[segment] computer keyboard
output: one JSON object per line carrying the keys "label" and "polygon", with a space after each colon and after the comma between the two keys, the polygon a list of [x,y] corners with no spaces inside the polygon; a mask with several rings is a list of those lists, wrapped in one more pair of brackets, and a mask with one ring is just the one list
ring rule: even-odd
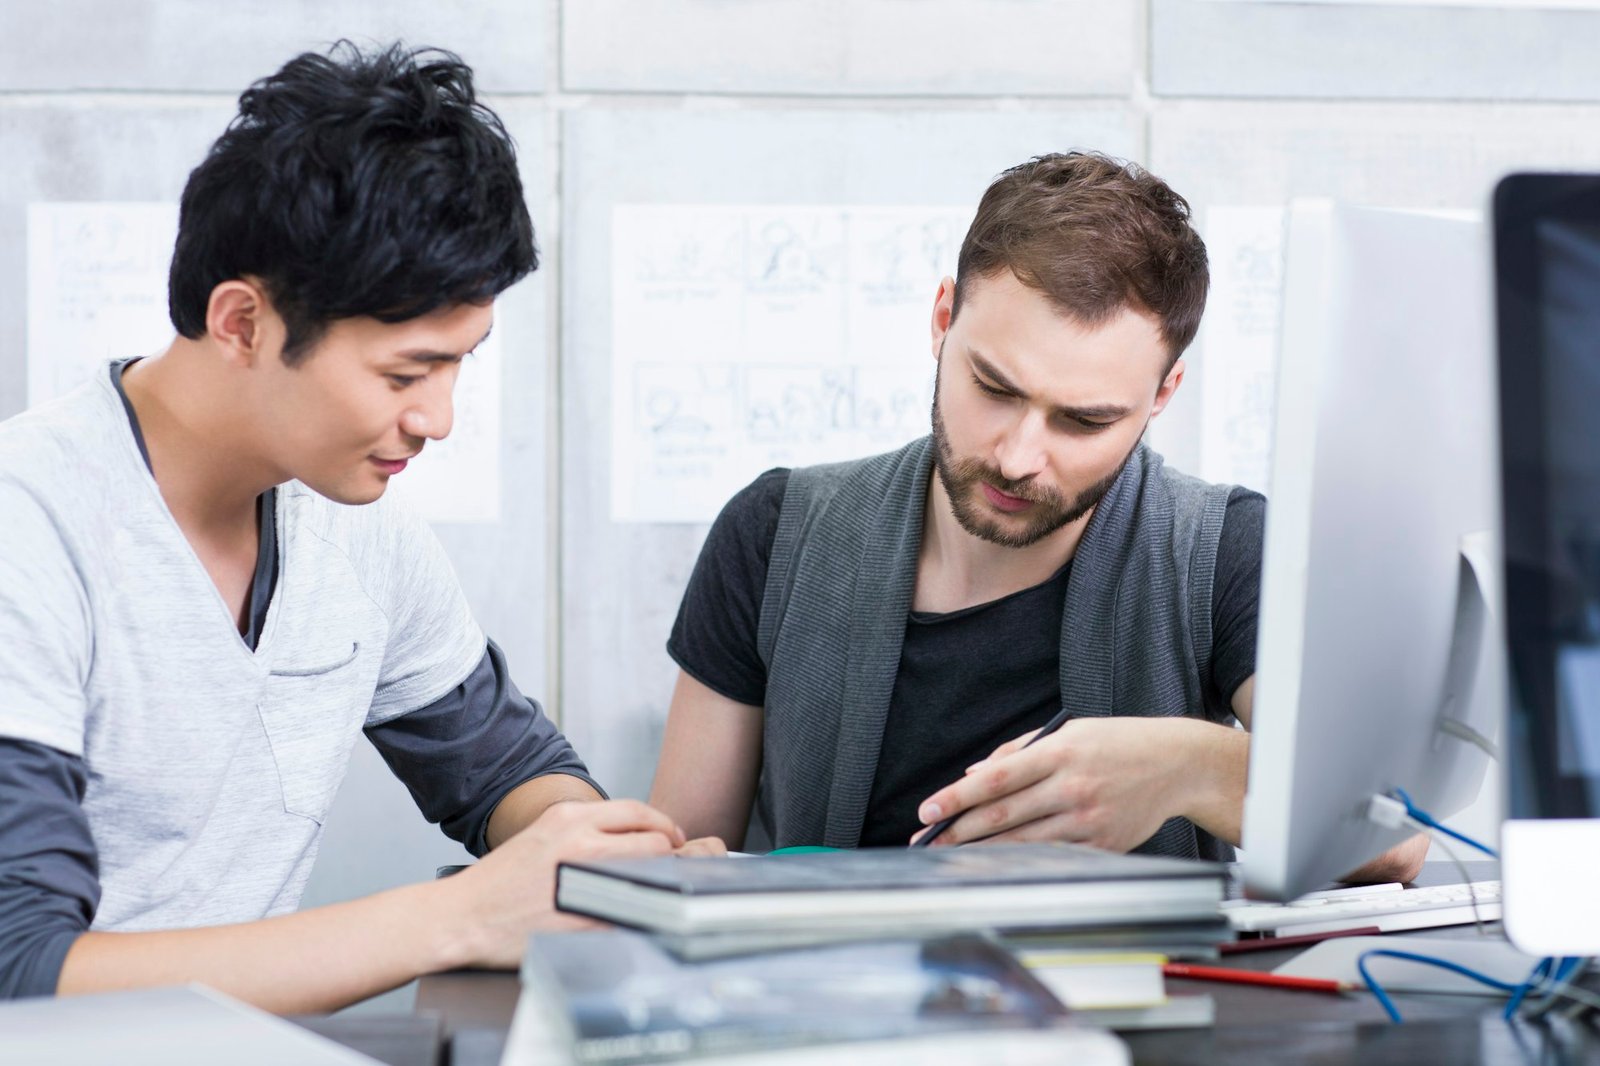
{"label": "computer keyboard", "polygon": [[[1229,900],[1222,903],[1223,913],[1237,933],[1292,936],[1367,928],[1388,932],[1498,920],[1501,916],[1500,881],[1487,881],[1406,889],[1398,883],[1358,886],[1316,892],[1287,903],[1266,903],[1248,900]],[[1474,917],[1473,895],[1478,903]]]}

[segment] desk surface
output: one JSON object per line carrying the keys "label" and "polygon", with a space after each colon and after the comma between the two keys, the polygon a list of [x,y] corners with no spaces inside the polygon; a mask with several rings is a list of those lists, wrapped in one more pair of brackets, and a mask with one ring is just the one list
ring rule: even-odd
{"label": "desk surface", "polygon": [[[1369,1066],[1396,1064],[1600,1063],[1600,1032],[1586,1026],[1557,1022],[1546,1025],[1502,1022],[1500,1001],[1476,997],[1411,994],[1396,998],[1408,1022],[1393,1026],[1375,1000],[1365,993],[1340,996],[1169,978],[1173,991],[1203,991],[1217,1000],[1216,1028],[1124,1034],[1137,1063],[1201,1066],[1259,1062],[1307,1062]],[[423,978],[417,992],[416,1010],[436,1012],[442,1019],[449,1042],[451,1066],[496,1066],[517,1000],[518,984],[513,973],[456,972]],[[1223,964],[1245,969],[1270,970],[1290,958],[1298,948],[1230,955]],[[1419,884],[1451,883],[1460,879],[1450,864],[1430,864]],[[1454,927],[1420,934],[1440,938],[1475,937],[1472,927]],[[1473,878],[1495,876],[1487,864],[1473,864]]]}

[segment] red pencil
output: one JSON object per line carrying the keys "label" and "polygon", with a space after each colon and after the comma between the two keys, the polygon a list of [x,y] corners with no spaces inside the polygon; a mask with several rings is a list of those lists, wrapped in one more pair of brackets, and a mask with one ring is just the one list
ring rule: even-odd
{"label": "red pencil", "polygon": [[1163,971],[1166,976],[1273,987],[1306,991],[1313,991],[1338,994],[1354,988],[1354,984],[1328,979],[1308,978],[1279,975],[1274,973],[1179,963],[1164,964]]}

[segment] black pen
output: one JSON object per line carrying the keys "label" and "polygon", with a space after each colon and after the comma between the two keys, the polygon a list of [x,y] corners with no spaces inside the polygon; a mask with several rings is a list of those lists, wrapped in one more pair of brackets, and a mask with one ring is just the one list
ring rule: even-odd
{"label": "black pen", "polygon": [[[936,823],[920,836],[914,839],[907,847],[926,847],[938,836],[950,827],[966,811],[962,810],[955,813]],[[1071,716],[1069,710],[1064,707],[1047,722],[1022,748],[1028,747],[1059,729]]]}

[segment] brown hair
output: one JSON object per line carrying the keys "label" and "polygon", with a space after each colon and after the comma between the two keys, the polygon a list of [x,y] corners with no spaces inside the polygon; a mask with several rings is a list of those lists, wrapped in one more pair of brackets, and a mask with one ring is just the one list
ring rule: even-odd
{"label": "brown hair", "polygon": [[1208,286],[1207,256],[1203,242],[1189,222],[1189,204],[1160,179],[1132,163],[1123,163],[1099,153],[1076,152],[1042,155],[1002,173],[986,190],[960,251],[952,315],[959,311],[963,288],[976,279],[989,278],[1008,268],[1023,284],[1044,294],[1061,311],[1093,327],[1127,307],[1156,316],[1170,354],[1169,367],[1193,340],[1203,312]]}

